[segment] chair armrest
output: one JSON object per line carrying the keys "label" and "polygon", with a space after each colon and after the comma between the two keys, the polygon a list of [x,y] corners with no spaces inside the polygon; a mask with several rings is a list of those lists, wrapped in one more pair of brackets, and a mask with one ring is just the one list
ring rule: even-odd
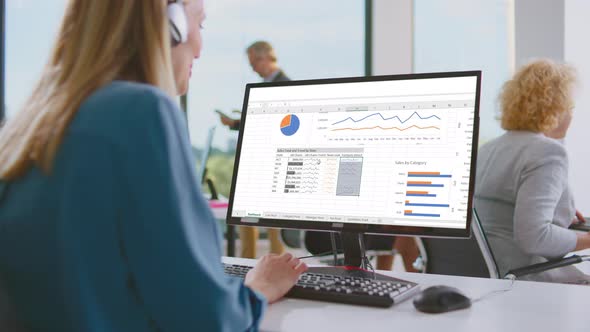
{"label": "chair armrest", "polygon": [[528,266],[523,267],[508,271],[504,278],[505,279],[517,279],[521,277],[526,275],[540,273],[549,270],[557,268],[571,265],[576,264],[582,262],[586,260],[590,260],[590,256],[585,256],[573,255],[568,257],[557,259],[550,260],[547,262],[535,264]]}

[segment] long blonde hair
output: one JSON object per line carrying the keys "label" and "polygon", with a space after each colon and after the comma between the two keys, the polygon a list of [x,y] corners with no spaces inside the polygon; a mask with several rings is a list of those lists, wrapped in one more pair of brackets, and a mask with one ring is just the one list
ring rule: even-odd
{"label": "long blonde hair", "polygon": [[23,109],[10,119],[0,131],[0,178],[6,180],[18,178],[34,165],[49,173],[66,129],[84,100],[93,92],[116,79],[122,79],[150,84],[161,88],[171,96],[175,96],[175,85],[172,74],[169,31],[165,0],[70,0],[49,60],[37,84]]}

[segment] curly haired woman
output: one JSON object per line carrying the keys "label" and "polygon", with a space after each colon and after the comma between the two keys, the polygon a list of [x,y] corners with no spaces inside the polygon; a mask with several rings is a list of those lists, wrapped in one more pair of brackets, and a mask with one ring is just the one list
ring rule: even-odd
{"label": "curly haired woman", "polygon": [[[547,60],[539,60],[522,67],[504,86],[499,98],[501,106],[501,124],[506,133],[481,147],[478,158],[475,197],[475,204],[502,274],[513,269],[563,256],[571,251],[590,248],[590,234],[577,234],[567,228],[576,218],[582,220],[581,214],[576,211],[568,180],[568,158],[563,142],[572,119],[573,110],[572,91],[576,77],[572,67]],[[556,282],[579,282],[590,279],[571,266],[528,276],[529,280]]]}

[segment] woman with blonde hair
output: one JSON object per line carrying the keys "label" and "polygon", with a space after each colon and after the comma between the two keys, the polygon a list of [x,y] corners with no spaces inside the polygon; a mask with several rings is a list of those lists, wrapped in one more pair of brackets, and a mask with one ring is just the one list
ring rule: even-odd
{"label": "woman with blonde hair", "polygon": [[[474,204],[477,210],[502,274],[517,268],[563,256],[571,251],[590,248],[590,233],[578,234],[568,228],[575,218],[582,218],[575,208],[571,191],[568,184],[568,158],[563,142],[572,119],[573,107],[572,92],[576,74],[571,67],[548,60],[539,60],[522,67],[504,86],[499,98],[501,106],[501,126],[508,132],[482,146],[478,155]],[[587,277],[571,266],[529,276],[531,280],[558,282],[583,282]]]}
{"label": "woman with blonde hair", "polygon": [[[217,226],[200,192],[199,182],[194,173],[188,136],[180,111],[170,97],[186,90],[193,59],[199,57],[201,48],[200,25],[205,17],[202,0],[70,0],[50,59],[26,106],[0,130],[0,274],[21,318],[31,331],[235,331],[256,330],[267,302],[277,301],[290,289],[307,266],[289,254],[264,257],[246,277],[245,282],[224,275],[221,263],[221,240]],[[176,45],[174,67],[171,62],[171,45]]]}

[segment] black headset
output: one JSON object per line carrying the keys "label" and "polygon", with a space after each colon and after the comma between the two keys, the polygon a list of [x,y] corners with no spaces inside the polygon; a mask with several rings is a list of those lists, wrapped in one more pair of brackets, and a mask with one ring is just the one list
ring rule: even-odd
{"label": "black headset", "polygon": [[170,28],[172,45],[173,47],[186,42],[188,38],[188,23],[184,7],[183,0],[176,0],[176,1],[167,5],[167,14]]}

